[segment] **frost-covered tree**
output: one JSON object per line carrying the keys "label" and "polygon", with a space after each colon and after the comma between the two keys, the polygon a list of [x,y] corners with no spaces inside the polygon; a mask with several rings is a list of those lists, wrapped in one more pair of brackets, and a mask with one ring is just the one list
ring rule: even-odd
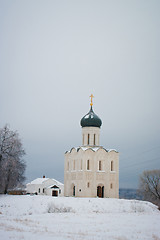
{"label": "frost-covered tree", "polygon": [[8,189],[16,187],[17,185],[22,183],[25,179],[24,174],[26,165],[23,159],[23,157],[25,154],[21,141],[17,132],[11,131],[8,126],[9,125],[7,125],[0,129],[0,192],[3,193],[7,193]]}
{"label": "frost-covered tree", "polygon": [[140,177],[139,186],[139,192],[142,196],[144,200],[150,201],[156,204],[160,207],[160,169],[156,170],[144,171]]}

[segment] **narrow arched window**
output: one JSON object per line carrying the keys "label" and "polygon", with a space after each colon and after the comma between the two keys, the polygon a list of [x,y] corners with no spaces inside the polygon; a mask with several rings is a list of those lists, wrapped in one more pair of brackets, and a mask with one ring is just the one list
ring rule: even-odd
{"label": "narrow arched window", "polygon": [[67,164],[67,169],[69,172],[69,161]]}
{"label": "narrow arched window", "polygon": [[90,169],[89,160],[87,160],[87,170],[89,170]]}
{"label": "narrow arched window", "polygon": [[84,133],[83,135],[83,146],[84,144]]}
{"label": "narrow arched window", "polygon": [[90,187],[90,183],[88,181],[87,185],[88,189]]}
{"label": "narrow arched window", "polygon": [[82,158],[80,163],[81,165],[80,166],[80,170],[82,170]]}
{"label": "narrow arched window", "polygon": [[110,189],[112,189],[113,188],[113,184],[111,183],[110,185]]}
{"label": "narrow arched window", "polygon": [[111,161],[111,171],[114,171],[114,168],[113,161]]}
{"label": "narrow arched window", "polygon": [[75,170],[75,159],[73,162],[73,170]]}
{"label": "narrow arched window", "polygon": [[39,194],[40,192],[40,187],[39,189]]}
{"label": "narrow arched window", "polygon": [[90,135],[88,133],[88,146],[90,142]]}
{"label": "narrow arched window", "polygon": [[94,145],[96,145],[96,134],[94,134]]}
{"label": "narrow arched window", "polygon": [[103,162],[99,161],[99,171],[103,170],[102,169],[102,163]]}

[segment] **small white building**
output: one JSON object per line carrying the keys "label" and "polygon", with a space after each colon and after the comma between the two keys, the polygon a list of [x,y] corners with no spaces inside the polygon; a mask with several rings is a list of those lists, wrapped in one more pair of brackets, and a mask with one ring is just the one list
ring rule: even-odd
{"label": "small white building", "polygon": [[64,196],[64,184],[54,179],[48,178],[42,177],[44,178],[38,178],[27,184],[26,185],[26,192],[30,194],[45,195],[53,196],[57,197],[60,196]]}

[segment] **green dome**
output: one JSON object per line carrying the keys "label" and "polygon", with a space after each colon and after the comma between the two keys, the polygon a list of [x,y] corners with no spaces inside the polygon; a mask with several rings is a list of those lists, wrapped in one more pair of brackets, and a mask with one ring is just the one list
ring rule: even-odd
{"label": "green dome", "polygon": [[95,114],[92,108],[92,105],[91,108],[89,112],[82,118],[80,123],[82,127],[98,127],[100,128],[102,124],[102,122],[100,118]]}

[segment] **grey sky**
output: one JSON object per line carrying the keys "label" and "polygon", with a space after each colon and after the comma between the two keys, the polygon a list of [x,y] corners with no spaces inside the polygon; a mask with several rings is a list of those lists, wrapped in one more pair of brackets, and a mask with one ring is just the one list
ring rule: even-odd
{"label": "grey sky", "polygon": [[101,137],[100,142],[104,147],[117,149],[120,153],[120,187],[137,187],[138,177],[142,170],[160,168],[160,112],[159,108],[160,96],[160,1],[148,0],[86,1],[72,1],[66,0],[58,1],[42,1],[0,0],[0,86],[1,91],[0,98],[0,128],[9,123],[12,130],[17,130],[21,137],[27,154],[25,158],[27,163],[26,177],[29,181],[44,174],[48,177],[52,177],[63,182],[63,174],[64,152],[72,147],[81,145],[81,133],[80,120],[89,110],[89,97],[92,92],[95,97],[93,107],[95,112],[102,120]]}

